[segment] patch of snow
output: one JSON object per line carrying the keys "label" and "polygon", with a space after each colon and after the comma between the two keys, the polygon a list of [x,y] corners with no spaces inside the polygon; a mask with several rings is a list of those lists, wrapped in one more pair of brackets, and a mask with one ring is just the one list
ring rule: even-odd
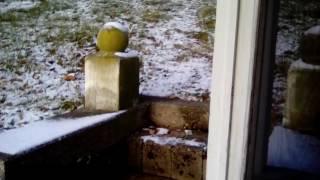
{"label": "patch of snow", "polygon": [[282,32],[279,32],[277,37],[276,50],[276,55],[283,55],[285,52],[290,51],[295,52],[298,48],[299,45],[298,44],[299,38],[294,35],[290,34],[289,36]]}
{"label": "patch of snow", "polygon": [[157,132],[156,135],[164,135],[168,134],[169,130],[165,128],[157,128]]}
{"label": "patch of snow", "polygon": [[306,63],[302,60],[300,59],[295,62],[291,64],[289,71],[309,70],[320,70],[320,65],[315,65]]}
{"label": "patch of snow", "polygon": [[107,121],[116,116],[124,112],[125,111],[119,111],[119,112],[90,116],[78,118],[67,119],[63,119],[47,120],[36,122],[21,128],[9,130],[4,132],[0,133],[0,152],[12,155],[23,152],[40,145],[51,141],[58,138],[61,138],[66,135],[79,130],[83,128],[88,127],[101,122]]}
{"label": "patch of snow", "polygon": [[116,52],[115,55],[123,58],[133,58],[138,57],[138,52],[132,50],[128,52]]}
{"label": "patch of snow", "polygon": [[187,136],[191,136],[193,134],[192,131],[193,130],[184,130],[184,131]]}
{"label": "patch of snow", "polygon": [[125,33],[128,33],[129,31],[129,30],[128,26],[122,24],[118,22],[108,22],[103,25],[103,29],[108,30],[112,29],[113,28],[117,29]]}
{"label": "patch of snow", "polygon": [[0,2],[0,13],[5,13],[9,11],[18,10],[28,10],[33,8],[40,4],[40,2],[38,1],[16,1],[12,2],[9,2],[11,3],[5,2]]}
{"label": "patch of snow", "polygon": [[304,35],[316,35],[320,36],[320,25],[316,26],[315,26],[311,28],[304,32]]}
{"label": "patch of snow", "polygon": [[145,142],[150,141],[157,144],[162,145],[172,145],[172,146],[181,144],[193,147],[199,147],[206,148],[207,144],[203,142],[199,142],[194,139],[191,140],[179,138],[174,137],[156,136],[152,135],[148,135],[146,136],[142,136],[141,139]]}

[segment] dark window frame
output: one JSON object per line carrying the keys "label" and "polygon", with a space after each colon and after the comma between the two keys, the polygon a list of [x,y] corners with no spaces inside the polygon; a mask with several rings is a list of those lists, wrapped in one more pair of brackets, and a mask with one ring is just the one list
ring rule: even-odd
{"label": "dark window frame", "polygon": [[275,56],[277,33],[278,13],[280,4],[278,0],[261,1],[259,20],[258,31],[254,69],[253,80],[253,85],[250,117],[249,122],[248,142],[245,178],[247,180],[263,180],[304,179],[313,180],[320,179],[319,176],[297,171],[282,168],[268,167],[266,164],[268,145],[268,138],[272,130],[271,123],[272,86],[273,78],[273,70],[275,66]]}

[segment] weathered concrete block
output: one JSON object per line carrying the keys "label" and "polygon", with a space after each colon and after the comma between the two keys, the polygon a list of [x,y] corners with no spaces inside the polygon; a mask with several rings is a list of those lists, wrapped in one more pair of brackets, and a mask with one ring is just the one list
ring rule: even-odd
{"label": "weathered concrete block", "polygon": [[[160,176],[173,179],[182,180],[186,180],[190,179],[195,180],[202,180],[205,175],[204,164],[206,159],[206,155],[207,133],[196,131],[193,132],[192,135],[186,136],[181,136],[171,132],[168,134],[148,134],[148,131],[144,131],[136,134],[131,138],[136,138],[142,140],[143,146],[142,150],[138,149],[142,155],[142,172],[148,174]],[[129,156],[138,154],[133,149],[134,153],[129,152]],[[129,143],[135,143],[136,140],[129,140]]]}
{"label": "weathered concrete block", "polygon": [[202,180],[203,168],[202,169],[203,164],[202,157],[203,152],[202,148],[198,148],[182,146],[183,145],[172,146],[172,177],[173,179],[184,180]]}
{"label": "weathered concrete block", "polygon": [[0,180],[5,180],[5,162],[1,160],[0,161]]}
{"label": "weathered concrete block", "polygon": [[145,113],[146,105],[141,105],[126,111],[112,113],[92,112],[82,111],[74,112],[59,116],[52,119],[36,122],[32,125],[7,131],[0,133],[0,177],[5,176],[6,180],[27,179],[99,179],[101,174],[106,175],[112,179],[120,179],[126,169],[127,161],[125,139],[133,133],[144,126],[145,121],[141,117],[141,112]]}
{"label": "weathered concrete block", "polygon": [[171,147],[169,146],[162,146],[153,142],[149,141],[148,141],[144,143],[143,148],[143,172],[146,173],[154,175],[167,177],[171,177],[172,172],[171,155]]}
{"label": "weathered concrete block", "polygon": [[136,54],[120,53],[99,52],[92,55],[87,56],[85,62],[85,108],[91,110],[95,110],[116,111],[127,108],[131,107],[137,103],[139,94],[139,60]]}
{"label": "weathered concrete block", "polygon": [[205,157],[203,160],[203,175],[202,179],[205,180],[206,180],[206,174],[207,170],[206,172],[207,168],[207,160]]}
{"label": "weathered concrete block", "polygon": [[320,66],[313,65],[307,64],[300,60],[291,65],[288,75],[288,81],[287,98],[284,123],[286,127],[302,131],[315,131],[320,130],[320,85],[318,82],[320,78]]}
{"label": "weathered concrete block", "polygon": [[307,63],[320,65],[320,25],[319,25],[311,28],[305,32],[304,33],[302,37],[301,42],[300,48],[301,54],[303,61]]}
{"label": "weathered concrete block", "polygon": [[150,113],[151,119],[157,126],[164,127],[171,129],[195,129],[206,130],[208,129],[209,115],[209,103],[195,102],[178,101],[172,100],[174,101],[157,101],[152,103],[150,109]]}

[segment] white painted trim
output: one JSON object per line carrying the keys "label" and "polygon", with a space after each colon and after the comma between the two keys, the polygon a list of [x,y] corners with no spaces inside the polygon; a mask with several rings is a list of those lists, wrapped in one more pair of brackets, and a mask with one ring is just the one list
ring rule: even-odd
{"label": "white painted trim", "polygon": [[253,88],[253,75],[256,51],[257,37],[259,10],[259,0],[247,0],[245,1],[241,1],[239,18],[238,35],[238,40],[235,71],[234,88],[234,94],[231,124],[231,132],[229,156],[228,180],[235,180],[244,179],[247,154],[247,146],[249,130],[249,124],[252,92]]}
{"label": "white painted trim", "polygon": [[207,166],[207,180],[226,180],[228,162],[229,136],[231,117],[232,92],[234,72],[234,67],[236,51],[236,46],[238,19],[238,6],[239,0],[217,0],[217,7],[215,37],[212,85],[212,94],[210,110],[209,132]]}
{"label": "white painted trim", "polygon": [[217,20],[215,38],[212,92],[212,97],[210,114],[208,149],[207,180],[235,180],[244,179],[246,163],[248,131],[248,126],[253,78],[252,79],[256,47],[256,33],[258,26],[259,4],[260,0],[218,0],[217,5]]}

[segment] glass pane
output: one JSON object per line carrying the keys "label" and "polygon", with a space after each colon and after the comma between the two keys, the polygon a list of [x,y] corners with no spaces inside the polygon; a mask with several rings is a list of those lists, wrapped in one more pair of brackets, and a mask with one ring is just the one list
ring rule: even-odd
{"label": "glass pane", "polygon": [[320,83],[318,82],[320,77],[320,2],[317,0],[280,0],[280,10],[278,20],[278,29],[273,87],[272,122],[273,130],[269,138],[268,165],[271,166],[306,172],[316,174],[320,174],[320,112]]}

